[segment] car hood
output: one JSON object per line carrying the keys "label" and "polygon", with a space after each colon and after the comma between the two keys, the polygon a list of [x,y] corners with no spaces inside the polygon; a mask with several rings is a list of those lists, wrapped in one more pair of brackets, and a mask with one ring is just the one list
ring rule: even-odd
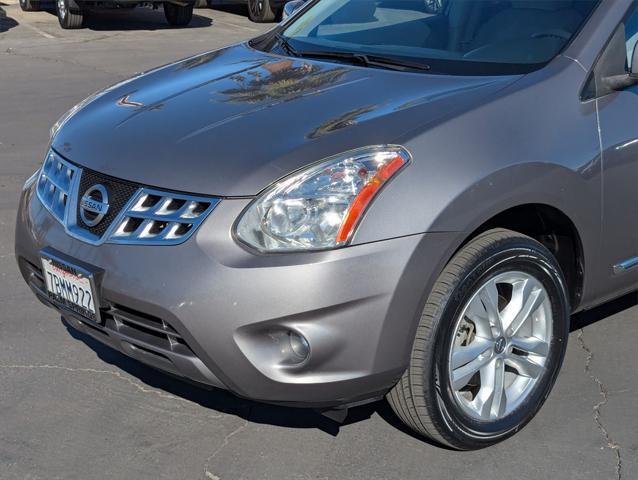
{"label": "car hood", "polygon": [[67,119],[53,140],[52,147],[73,162],[108,175],[166,189],[223,196],[251,196],[293,171],[332,155],[362,146],[392,143],[394,139],[411,131],[419,132],[435,121],[455,115],[474,107],[513,81],[517,77],[461,77],[399,72],[278,56],[253,49],[246,43],[196,56],[144,74],[100,92],[88,100]]}

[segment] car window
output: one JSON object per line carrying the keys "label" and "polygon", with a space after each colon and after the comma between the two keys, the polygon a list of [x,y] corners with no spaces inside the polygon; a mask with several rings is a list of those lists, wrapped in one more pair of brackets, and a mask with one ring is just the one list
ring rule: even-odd
{"label": "car window", "polygon": [[345,52],[358,54],[392,56],[423,62],[439,73],[502,74],[530,71],[551,60],[567,45],[598,4],[598,0],[440,0],[434,2],[421,0],[320,0],[286,25],[281,35],[298,51]]}
{"label": "car window", "polygon": [[631,65],[633,53],[635,46],[638,41],[638,2],[634,2],[632,9],[624,23],[627,52],[627,68]]}

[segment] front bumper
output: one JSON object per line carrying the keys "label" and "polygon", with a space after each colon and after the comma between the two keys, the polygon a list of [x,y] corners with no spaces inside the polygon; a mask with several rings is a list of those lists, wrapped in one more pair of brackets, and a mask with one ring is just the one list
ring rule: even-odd
{"label": "front bumper", "polygon": [[[425,293],[429,290],[452,243],[449,233],[416,235],[325,252],[271,255],[258,255],[247,251],[232,240],[232,224],[250,200],[223,200],[191,239],[178,246],[91,245],[66,235],[63,226],[50,215],[29,186],[22,194],[16,228],[16,254],[23,276],[41,300],[60,311],[69,324],[120,351],[147,364],[203,384],[227,389],[240,396],[267,402],[322,407],[350,404],[380,397],[396,382],[406,368]],[[47,301],[41,278],[39,252],[46,247],[104,271],[97,283],[103,322],[97,325]],[[290,330],[302,333],[311,343],[311,357],[301,365],[281,365],[275,333]]]}

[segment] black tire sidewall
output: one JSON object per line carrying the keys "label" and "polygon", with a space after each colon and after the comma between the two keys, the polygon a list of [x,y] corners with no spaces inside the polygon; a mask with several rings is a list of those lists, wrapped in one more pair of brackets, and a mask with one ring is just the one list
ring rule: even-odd
{"label": "black tire sidewall", "polygon": [[[450,292],[439,319],[432,359],[429,391],[437,395],[429,403],[435,407],[433,414],[441,425],[447,426],[445,436],[451,444],[463,448],[483,448],[514,434],[532,419],[541,407],[552,389],[563,361],[569,330],[569,307],[563,277],[551,254],[531,240],[527,242],[519,240],[517,245],[512,245],[480,261],[460,280]],[[448,378],[448,360],[457,319],[462,309],[480,285],[490,278],[504,272],[515,270],[530,274],[537,278],[544,286],[550,299],[553,317],[550,350],[545,366],[547,371],[544,378],[540,379],[524,403],[507,417],[493,422],[480,422],[464,413],[455,399]]]}
{"label": "black tire sidewall", "polygon": [[258,0],[248,0],[248,14],[251,21],[258,23],[264,23],[269,22],[274,20],[276,16],[275,12],[273,11],[269,0],[263,0],[263,7],[260,13],[258,14],[253,11],[252,5],[260,1]]}
{"label": "black tire sidewall", "polygon": [[169,3],[164,3],[164,9],[165,17],[167,21],[170,25],[175,26],[181,27],[186,26],[191,22],[193,16],[194,4],[186,6],[182,6]]}

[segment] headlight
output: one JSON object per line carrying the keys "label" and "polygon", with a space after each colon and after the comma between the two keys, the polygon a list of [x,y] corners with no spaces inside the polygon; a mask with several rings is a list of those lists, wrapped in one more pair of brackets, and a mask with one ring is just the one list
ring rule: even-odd
{"label": "headlight", "polygon": [[386,182],[410,162],[410,154],[400,146],[378,146],[356,150],[334,157],[284,179],[261,194],[245,211],[236,226],[236,236],[248,245],[261,251],[271,252],[327,249],[342,246],[348,243],[367,207]]}

